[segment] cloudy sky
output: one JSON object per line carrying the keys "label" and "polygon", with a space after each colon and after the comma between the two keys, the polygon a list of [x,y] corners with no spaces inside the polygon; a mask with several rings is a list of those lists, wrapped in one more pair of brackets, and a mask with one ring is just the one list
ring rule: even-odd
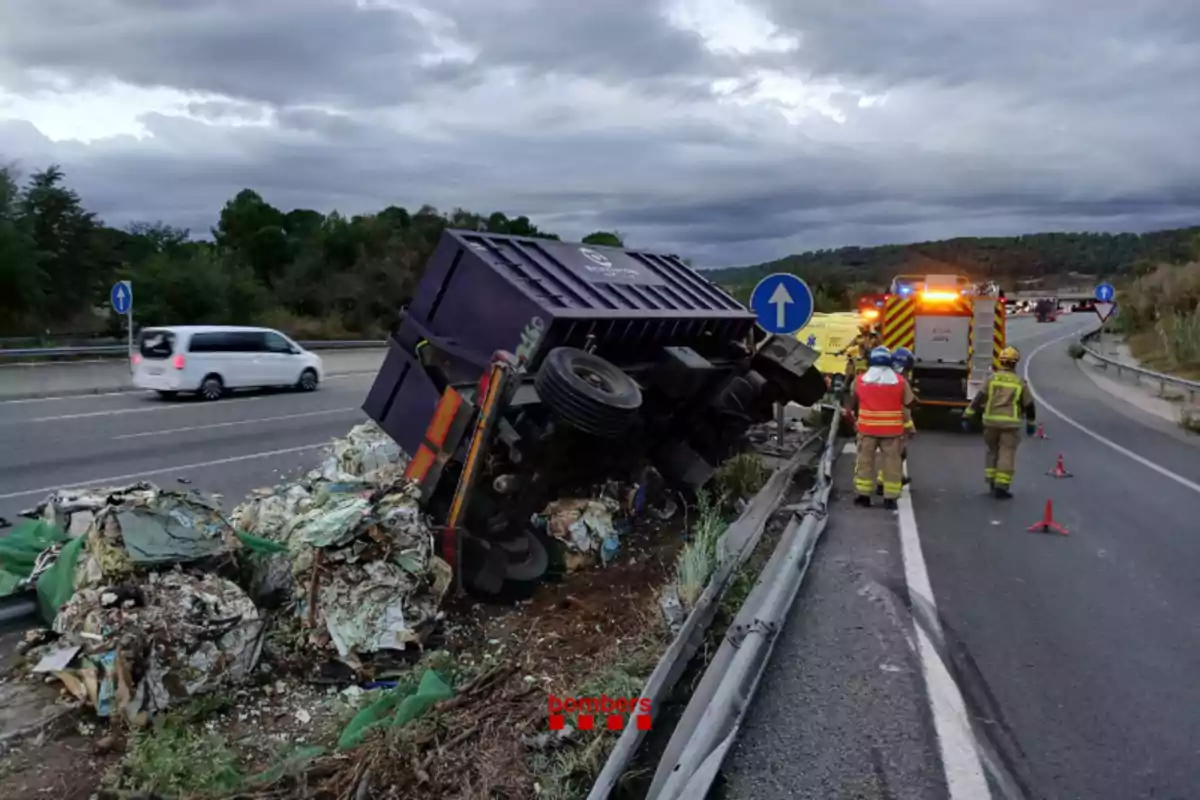
{"label": "cloudy sky", "polygon": [[0,159],[27,170],[58,161],[89,206],[113,224],[160,219],[204,232],[225,200],[248,185],[279,206],[363,212],[394,204],[522,213],[568,238],[615,227],[638,246],[671,249],[707,267],[749,263],[817,247],[1052,230],[1142,230],[1200,223],[1200,3],[1190,0],[807,0],[283,0],[0,0]]}

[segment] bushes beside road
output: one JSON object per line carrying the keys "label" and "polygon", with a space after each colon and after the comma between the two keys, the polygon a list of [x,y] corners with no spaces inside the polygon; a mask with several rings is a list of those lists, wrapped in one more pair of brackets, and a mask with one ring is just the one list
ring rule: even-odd
{"label": "bushes beside road", "polygon": [[1131,351],[1147,368],[1191,378],[1200,378],[1200,260],[1182,265],[1161,265],[1146,271],[1123,288],[1119,295],[1120,313],[1116,320],[1119,328],[1127,334]]}

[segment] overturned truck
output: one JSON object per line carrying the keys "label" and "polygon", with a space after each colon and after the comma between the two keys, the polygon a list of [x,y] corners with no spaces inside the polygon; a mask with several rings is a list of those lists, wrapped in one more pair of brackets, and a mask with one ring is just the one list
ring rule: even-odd
{"label": "overturned truck", "polygon": [[441,531],[440,547],[461,586],[492,595],[507,583],[539,580],[550,566],[549,543],[530,520],[551,499],[601,478],[653,465],[666,482],[691,489],[701,487],[740,445],[748,427],[770,419],[774,403],[816,404],[827,391],[822,375],[813,367],[818,354],[792,337],[761,335],[751,312],[673,255],[450,229],[443,234],[412,300],[391,334],[387,356],[362,408],[412,457],[406,475],[420,484],[422,501]]}

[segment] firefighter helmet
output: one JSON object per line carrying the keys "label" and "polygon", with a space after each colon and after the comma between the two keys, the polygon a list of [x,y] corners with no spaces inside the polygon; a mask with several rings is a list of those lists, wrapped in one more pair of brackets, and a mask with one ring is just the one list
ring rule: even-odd
{"label": "firefighter helmet", "polygon": [[864,335],[867,335],[873,332],[873,327],[871,323],[866,321],[864,321],[859,324],[859,332]]}
{"label": "firefighter helmet", "polygon": [[915,359],[914,355],[910,349],[906,347],[898,347],[892,354],[892,366],[898,371],[905,371],[913,366]]}
{"label": "firefighter helmet", "polygon": [[1020,359],[1020,352],[1015,348],[1007,345],[1000,353],[998,359],[1001,365],[1015,366]]}
{"label": "firefighter helmet", "polygon": [[872,349],[868,357],[868,366],[873,367],[891,366],[892,362],[892,354],[886,347],[880,346]]}

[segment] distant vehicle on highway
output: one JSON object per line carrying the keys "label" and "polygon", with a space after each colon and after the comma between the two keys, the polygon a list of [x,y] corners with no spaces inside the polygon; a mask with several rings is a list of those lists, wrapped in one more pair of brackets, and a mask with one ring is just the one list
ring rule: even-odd
{"label": "distant vehicle on highway", "polygon": [[144,329],[139,336],[138,350],[132,357],[134,370],[133,383],[136,388],[156,390],[163,398],[172,398],[181,393],[195,393],[205,400],[217,400],[231,390],[274,387],[292,387],[305,391],[314,391],[324,377],[322,359],[278,331],[264,328],[227,326],[174,326]]}
{"label": "distant vehicle on highway", "polygon": [[1035,307],[1036,322],[1053,322],[1057,321],[1059,310],[1059,301],[1055,298],[1046,298],[1038,301]]}
{"label": "distant vehicle on highway", "polygon": [[1086,312],[1090,313],[1095,311],[1095,301],[1092,299],[1085,299],[1071,305],[1071,311],[1077,313],[1082,312]]}

